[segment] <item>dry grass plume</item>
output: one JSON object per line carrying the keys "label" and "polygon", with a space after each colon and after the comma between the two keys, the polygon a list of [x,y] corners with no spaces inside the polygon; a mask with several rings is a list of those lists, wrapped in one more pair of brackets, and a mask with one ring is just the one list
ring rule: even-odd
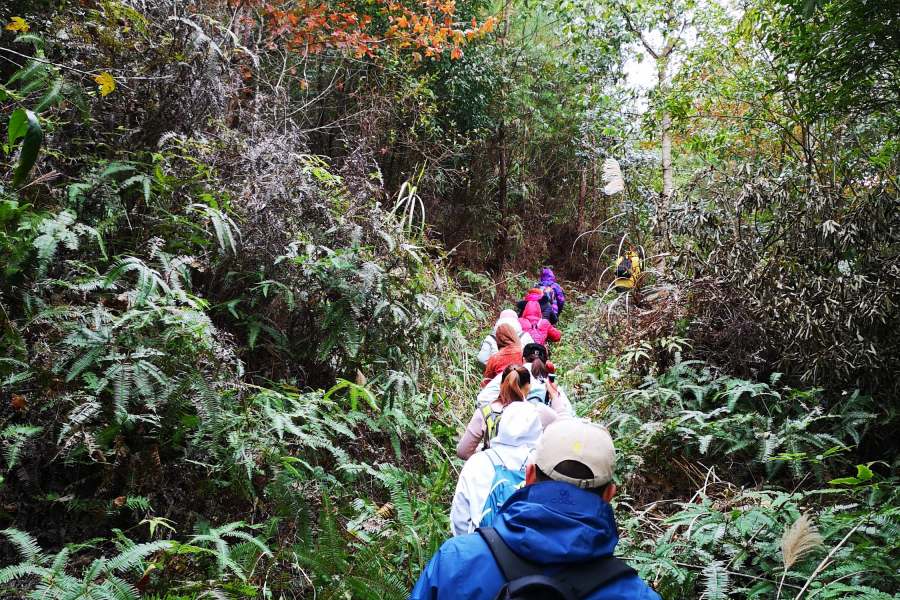
{"label": "dry grass plume", "polygon": [[785,571],[813,550],[822,545],[822,538],[817,528],[807,515],[802,515],[790,528],[786,529],[781,541],[781,547]]}

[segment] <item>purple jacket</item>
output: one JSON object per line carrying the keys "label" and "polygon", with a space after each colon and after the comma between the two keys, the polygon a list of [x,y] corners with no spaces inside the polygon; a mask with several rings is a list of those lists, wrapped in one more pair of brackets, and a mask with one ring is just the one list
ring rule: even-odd
{"label": "purple jacket", "polygon": [[550,287],[553,289],[555,297],[555,307],[558,314],[562,311],[565,301],[564,293],[559,285],[555,281],[555,275],[551,269],[543,269],[541,275],[541,280],[538,287]]}

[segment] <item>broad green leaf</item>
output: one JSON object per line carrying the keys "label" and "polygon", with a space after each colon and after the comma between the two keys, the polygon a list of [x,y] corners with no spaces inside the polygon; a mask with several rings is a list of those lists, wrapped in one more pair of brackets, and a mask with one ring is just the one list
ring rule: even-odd
{"label": "broad green leaf", "polygon": [[858,475],[855,477],[861,481],[867,481],[874,476],[873,472],[865,465],[857,465]]}
{"label": "broad green leaf", "polygon": [[26,110],[20,108],[13,112],[10,117],[9,128],[9,145],[11,150],[17,139],[24,136],[27,130],[27,117]]}
{"label": "broad green leaf", "polygon": [[836,479],[829,481],[829,484],[844,485],[858,485],[862,481],[854,477],[850,477],[848,478],[842,478]]}
{"label": "broad green leaf", "polygon": [[40,123],[34,112],[27,110],[25,112],[27,119],[27,127],[18,166],[15,171],[12,183],[12,187],[14,188],[21,184],[27,177],[36,162],[39,152],[43,135]]}

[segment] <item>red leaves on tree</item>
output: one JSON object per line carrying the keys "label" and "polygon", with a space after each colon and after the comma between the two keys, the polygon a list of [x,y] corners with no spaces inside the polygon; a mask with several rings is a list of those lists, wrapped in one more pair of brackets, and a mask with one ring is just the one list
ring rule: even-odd
{"label": "red leaves on tree", "polygon": [[[412,56],[420,61],[422,56],[439,58],[446,51],[453,60],[463,56],[461,46],[467,42],[492,31],[497,19],[491,16],[480,25],[474,17],[470,24],[456,21],[456,0],[425,0],[414,4],[406,0],[402,2],[391,0],[370,0],[371,14],[361,14],[352,10],[344,3],[325,4],[307,0],[277,0],[261,5],[263,22],[275,40],[281,42],[288,49],[302,54],[317,53],[329,48],[343,49],[359,57],[374,58],[374,50],[382,46],[398,49],[413,48]],[[380,34],[372,32],[373,17],[379,18],[379,27],[387,26]]]}

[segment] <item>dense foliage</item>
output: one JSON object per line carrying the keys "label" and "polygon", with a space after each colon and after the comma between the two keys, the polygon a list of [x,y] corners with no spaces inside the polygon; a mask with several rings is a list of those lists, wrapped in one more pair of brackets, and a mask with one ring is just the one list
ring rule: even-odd
{"label": "dense foliage", "polygon": [[[0,328],[0,596],[14,598],[403,598],[448,532],[449,504],[461,465],[453,451],[481,378],[472,357],[496,312],[529,288],[537,267],[552,263],[569,294],[554,357],[578,413],[608,423],[618,444],[620,552],[664,598],[891,598],[900,592],[900,447],[892,434],[898,410],[898,203],[896,18],[892,8],[855,0],[755,0],[728,6],[683,1],[515,2],[272,2],[204,0],[12,1],[0,6]],[[610,286],[615,256],[632,245],[648,258],[636,287],[624,292]],[[645,93],[628,77],[637,56],[653,62],[654,90]]]}

